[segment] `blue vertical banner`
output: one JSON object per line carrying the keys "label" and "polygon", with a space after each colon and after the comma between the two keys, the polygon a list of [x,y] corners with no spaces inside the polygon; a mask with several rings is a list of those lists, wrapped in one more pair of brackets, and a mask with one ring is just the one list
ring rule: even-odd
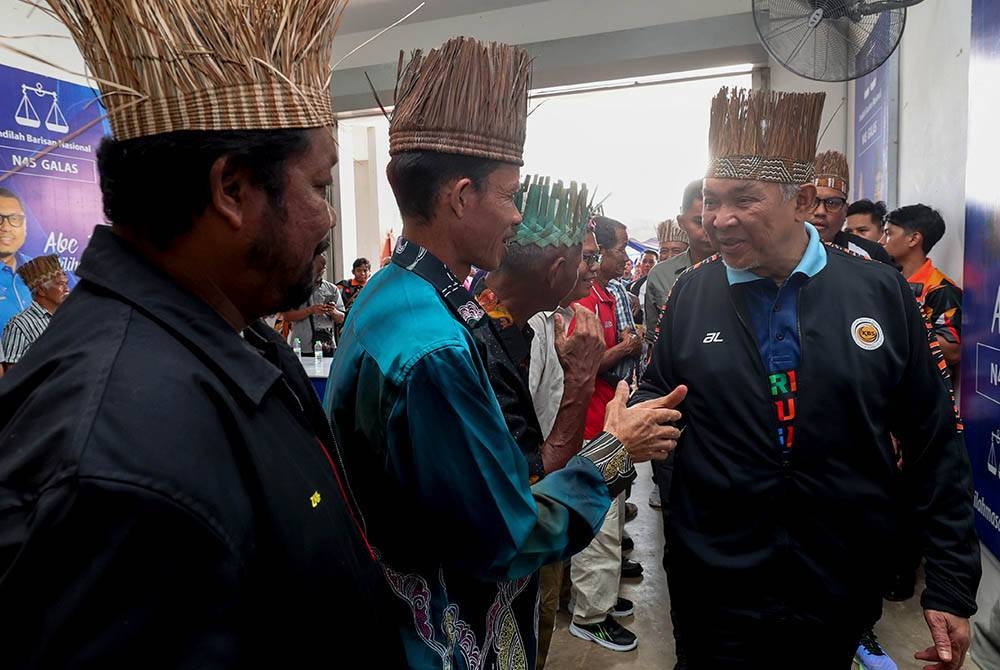
{"label": "blue vertical banner", "polygon": [[[851,189],[853,200],[865,199],[888,202],[890,206],[895,206],[898,138],[898,90],[899,54],[897,50],[876,69],[855,81],[854,116],[855,142]],[[881,32],[889,32],[888,12],[879,19],[871,37],[858,54],[857,67],[863,71],[884,59],[883,39],[877,39]]]}
{"label": "blue vertical banner", "polygon": [[104,221],[98,175],[96,153],[100,140],[111,131],[95,89],[0,64],[0,188],[14,194],[26,217],[22,239],[16,253],[20,262],[40,255],[57,254],[72,283],[76,283],[74,272],[95,225]]}
{"label": "blue vertical banner", "polygon": [[1000,191],[996,184],[996,165],[1000,150],[1000,134],[995,126],[1000,100],[997,84],[1000,79],[1000,4],[994,0],[974,0],[970,73],[970,103],[963,311],[962,388],[961,403],[966,426],[966,441],[974,471],[976,521],[982,540],[994,555],[1000,557],[1000,404]]}

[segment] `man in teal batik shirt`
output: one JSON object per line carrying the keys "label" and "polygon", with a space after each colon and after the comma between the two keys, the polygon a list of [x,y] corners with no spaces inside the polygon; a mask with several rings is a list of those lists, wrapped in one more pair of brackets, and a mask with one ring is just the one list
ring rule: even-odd
{"label": "man in teal batik shirt", "polygon": [[[685,391],[654,404],[626,411],[624,386],[610,410],[605,432],[563,468],[530,487],[526,460],[508,430],[472,335],[486,315],[455,277],[466,277],[471,265],[489,270],[498,267],[522,217],[514,201],[518,191],[530,62],[525,51],[457,37],[425,56],[416,56],[402,73],[390,134],[391,162],[387,172],[404,220],[404,230],[390,265],[372,279],[348,317],[330,378],[325,405],[339,423],[346,462],[372,546],[399,606],[396,615],[411,668],[531,668],[535,649],[512,605],[540,566],[567,557],[585,546],[601,523],[613,492],[635,475],[632,462],[664,457],[676,445],[675,406]],[[501,122],[485,128],[473,108],[427,111],[429,99],[446,93],[466,66],[490,73],[468,97],[493,107]],[[513,100],[503,100],[498,80],[515,81]],[[447,128],[468,128],[460,136]]]}

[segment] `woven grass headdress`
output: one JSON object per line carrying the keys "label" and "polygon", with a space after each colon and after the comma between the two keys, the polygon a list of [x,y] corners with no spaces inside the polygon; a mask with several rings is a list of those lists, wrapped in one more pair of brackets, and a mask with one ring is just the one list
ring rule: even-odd
{"label": "woven grass headdress", "polygon": [[815,176],[812,183],[817,186],[825,187],[837,190],[847,196],[849,192],[849,183],[850,177],[849,168],[846,157],[841,153],[834,151],[826,151],[815,157]]}
{"label": "woven grass headdress", "polygon": [[525,179],[521,189],[515,197],[515,202],[524,217],[512,242],[523,246],[554,247],[568,247],[581,244],[590,216],[590,208],[587,199],[587,187],[584,183],[579,189],[576,182],[570,182],[569,188],[564,187],[563,182],[558,180],[553,186],[549,177],[530,176]]}
{"label": "woven grass headdress", "polygon": [[672,219],[668,219],[658,224],[657,229],[657,235],[658,241],[661,246],[668,242],[677,242],[690,243],[688,234]]}
{"label": "woven grass headdress", "polygon": [[418,49],[404,66],[401,52],[395,94],[395,105],[390,124],[390,155],[413,151],[428,151],[485,158],[521,166],[526,127],[528,94],[531,72],[531,59],[525,50],[505,44],[492,42],[485,43],[468,37],[456,37],[425,54]]}
{"label": "woven grass headdress", "polygon": [[46,11],[68,27],[101,91],[115,138],[122,140],[181,130],[237,130],[326,127],[334,124],[329,89],[332,43],[348,0],[142,0],[126,2],[119,0],[49,0]]}
{"label": "woven grass headdress", "polygon": [[32,293],[47,282],[56,278],[64,272],[57,255],[46,255],[37,257],[19,266],[16,271]]}
{"label": "woven grass headdress", "polygon": [[814,173],[814,159],[825,96],[822,92],[814,94],[752,91],[723,87],[712,101],[709,137],[710,165],[707,176],[713,178],[763,181],[790,184],[803,184],[812,180]]}

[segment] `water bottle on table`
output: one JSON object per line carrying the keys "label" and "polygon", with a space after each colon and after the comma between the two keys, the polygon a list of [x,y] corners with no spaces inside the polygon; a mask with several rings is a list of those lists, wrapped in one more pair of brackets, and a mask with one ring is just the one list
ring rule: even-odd
{"label": "water bottle on table", "polygon": [[318,362],[322,361],[323,357],[323,348],[321,342],[317,340],[314,344],[313,352],[315,361]]}
{"label": "water bottle on table", "polygon": [[297,358],[302,358],[302,353],[301,342],[300,338],[296,337],[293,341],[292,349]]}

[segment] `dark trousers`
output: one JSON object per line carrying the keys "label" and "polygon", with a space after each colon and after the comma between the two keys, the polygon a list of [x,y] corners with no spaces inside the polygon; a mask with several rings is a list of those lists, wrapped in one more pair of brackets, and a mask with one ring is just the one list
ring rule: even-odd
{"label": "dark trousers", "polygon": [[[668,519],[668,507],[675,455],[672,451],[664,461],[652,461],[653,469],[653,477],[658,487],[664,528],[664,542],[663,567],[669,578],[669,557],[670,549],[669,536],[666,531]],[[675,609],[671,604],[670,611],[675,647],[675,652],[678,662],[676,670],[686,669],[686,655],[682,638],[682,632]]]}
{"label": "dark trousers", "polygon": [[808,668],[812,670],[850,670],[865,624],[841,628],[819,623],[773,618],[703,616],[682,611],[685,626],[684,633],[686,670],[767,670]]}

